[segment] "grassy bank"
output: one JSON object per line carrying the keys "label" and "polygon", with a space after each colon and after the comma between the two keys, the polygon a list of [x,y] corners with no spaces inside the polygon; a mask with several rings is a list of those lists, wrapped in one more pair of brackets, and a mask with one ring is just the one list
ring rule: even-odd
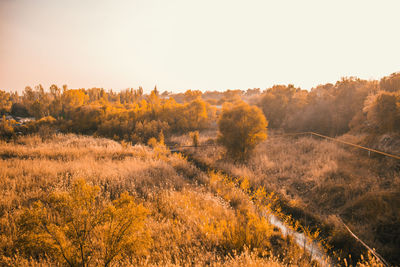
{"label": "grassy bank", "polygon": [[[226,182],[223,175],[211,174],[201,171],[179,154],[172,154],[162,145],[153,143],[153,147],[141,146],[131,146],[106,139],[71,135],[57,135],[45,140],[36,136],[20,137],[13,143],[0,143],[0,189],[2,196],[0,203],[0,264],[6,266],[79,265],[84,258],[86,266],[182,266],[186,265],[205,266],[281,266],[289,264],[308,266],[317,264],[289,237],[285,237],[261,215],[259,209],[247,194]],[[125,232],[117,232],[127,225],[133,226]],[[92,225],[90,231],[81,225]],[[118,251],[112,258],[110,251]],[[88,235],[81,235],[83,230]]]}
{"label": "grassy bank", "polygon": [[[190,153],[195,159],[205,164],[224,171],[235,177],[246,177],[253,188],[264,186],[268,191],[278,193],[280,201],[279,206],[286,215],[290,215],[303,225],[315,230],[318,228],[331,249],[343,257],[353,253],[353,259],[359,257],[364,250],[360,244],[351,237],[343,226],[341,219],[364,241],[379,252],[386,259],[393,263],[399,263],[398,255],[400,250],[399,235],[396,229],[400,229],[399,208],[400,176],[393,161],[379,157],[368,157],[368,153],[362,153],[322,140],[303,137],[301,138],[271,138],[260,145],[248,162],[240,164],[227,160],[222,148],[217,146],[195,148],[187,148],[185,153]],[[174,142],[186,144],[191,142],[185,137],[175,137]],[[213,137],[211,133],[202,137],[203,143]]]}

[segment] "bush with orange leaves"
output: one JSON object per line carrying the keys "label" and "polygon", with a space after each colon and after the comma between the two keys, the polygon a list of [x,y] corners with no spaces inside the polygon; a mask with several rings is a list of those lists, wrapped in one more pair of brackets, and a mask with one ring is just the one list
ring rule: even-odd
{"label": "bush with orange leaves", "polygon": [[55,192],[49,195],[45,202],[37,201],[33,207],[24,211],[19,221],[19,233],[18,246],[30,256],[36,257],[51,256],[70,266],[87,266],[93,262],[107,267],[115,260],[122,257],[126,253],[139,253],[146,249],[150,241],[149,235],[143,228],[148,211],[141,205],[136,204],[133,197],[124,192],[119,198],[110,203],[100,196],[100,188],[86,183],[82,178],[75,181],[70,192]]}

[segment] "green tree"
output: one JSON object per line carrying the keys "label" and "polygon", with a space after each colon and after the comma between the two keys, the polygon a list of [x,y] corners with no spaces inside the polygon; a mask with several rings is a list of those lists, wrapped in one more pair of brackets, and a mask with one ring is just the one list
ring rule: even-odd
{"label": "green tree", "polygon": [[255,106],[251,106],[244,102],[240,101],[233,104],[225,104],[224,106],[218,122],[219,132],[218,140],[226,149],[229,155],[231,155],[234,159],[242,161],[248,158],[251,152],[256,146],[259,143],[267,138],[267,129],[268,123],[261,110]]}

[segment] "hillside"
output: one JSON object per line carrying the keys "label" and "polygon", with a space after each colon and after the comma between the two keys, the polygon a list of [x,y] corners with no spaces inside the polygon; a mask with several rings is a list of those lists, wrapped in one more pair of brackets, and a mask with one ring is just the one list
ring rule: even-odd
{"label": "hillside", "polygon": [[[289,263],[302,266],[310,266],[318,263],[310,261],[309,255],[288,236],[283,236],[278,228],[272,226],[259,210],[264,208],[252,201],[246,190],[237,187],[222,174],[202,172],[179,154],[171,154],[162,144],[154,144],[153,148],[145,146],[131,146],[106,139],[71,135],[58,135],[45,140],[37,136],[20,137],[13,143],[0,143],[1,206],[0,261],[3,266],[28,265],[33,266],[54,264],[60,262],[68,265],[85,264],[89,266],[104,265],[105,259],[111,259],[107,265],[118,266],[136,265],[145,266],[205,265],[220,266],[283,266]],[[72,231],[73,227],[81,227],[89,221],[93,223],[92,231],[84,228],[77,232]],[[118,235],[121,225],[126,225],[130,220],[134,222],[126,233]],[[112,231],[119,238],[110,243],[108,234]],[[78,244],[82,244],[82,255],[73,252],[79,250]],[[102,213],[103,209],[111,213],[108,217]],[[113,248],[118,248],[118,253],[112,255]],[[102,214],[103,220],[93,220]],[[78,209],[70,208],[75,204],[80,205]],[[87,234],[84,239],[81,234],[83,230]]]}
{"label": "hillside", "polygon": [[[153,266],[168,265],[185,265],[189,264],[223,266],[280,266],[286,263],[295,262],[301,265],[311,265],[300,249],[288,238],[283,237],[265,218],[259,216],[256,208],[245,194],[220,182],[217,173],[213,176],[214,182],[210,184],[210,177],[193,166],[178,154],[171,154],[161,144],[152,148],[145,146],[127,146],[107,139],[87,137],[57,135],[45,141],[36,136],[23,137],[12,143],[2,143],[0,148],[1,206],[0,258],[2,266],[53,264],[57,262],[82,262],[82,258],[74,254],[77,236],[72,235],[69,231],[68,224],[76,221],[83,224],[82,217],[89,216],[95,211],[89,208],[88,214],[75,216],[72,210],[70,217],[55,216],[57,209],[53,202],[57,195],[73,197],[73,189],[89,190],[98,186],[99,191],[95,198],[95,210],[99,209],[102,203],[112,204],[126,193],[134,198],[134,202],[145,211],[144,226],[133,233],[137,240],[121,243],[120,251],[111,262],[112,266],[141,265]],[[105,258],[104,249],[110,247],[99,230],[107,231],[107,222],[91,234],[91,238],[84,241],[85,259],[88,265],[101,265]],[[45,231],[40,231],[40,220],[44,225],[52,225],[58,229],[55,237]],[[36,212],[50,212],[38,221],[23,220],[29,215],[32,220]],[[236,205],[229,202],[234,196]],[[67,257],[63,257],[62,250],[66,251]],[[38,211],[37,203],[42,203]],[[222,189],[227,195],[220,194]],[[64,240],[60,245],[57,240]]]}
{"label": "hillside", "polygon": [[[288,215],[292,216],[302,224],[312,229],[319,229],[322,237],[334,251],[343,257],[351,253],[354,257],[361,254],[364,249],[354,238],[350,236],[344,226],[343,221],[365,242],[375,249],[387,260],[393,263],[399,263],[400,248],[399,237],[400,222],[398,214],[400,214],[400,181],[399,164],[397,160],[372,154],[370,158],[367,152],[351,148],[318,138],[304,137],[272,137],[260,144],[249,160],[245,164],[227,160],[224,149],[219,146],[201,146],[197,148],[185,148],[186,154],[190,155],[197,161],[237,177],[246,177],[253,188],[264,186],[268,192],[277,193],[281,202],[278,208]],[[190,144],[190,138],[183,136],[172,138],[177,144]],[[209,133],[199,138],[204,142],[215,137],[215,133]]]}
{"label": "hillside", "polygon": [[[399,151],[400,93],[399,89],[400,73],[394,73],[379,80],[365,80],[355,77],[345,77],[334,83],[326,83],[307,90],[291,85],[274,85],[264,90],[259,89],[215,91],[188,90],[183,93],[166,92],[160,93],[156,87],[146,94],[142,87],[116,91],[94,88],[70,89],[65,85],[61,88],[54,84],[47,90],[41,85],[26,88],[22,93],[0,91],[1,187],[4,196],[0,205],[2,262],[7,265],[26,265],[30,262],[64,262],[70,265],[139,265],[232,264],[245,260],[268,264],[323,264],[325,256],[339,263],[356,265],[367,256],[367,250],[349,233],[347,227],[391,264],[400,264],[399,213],[399,162],[372,154],[368,154],[316,138],[290,136],[294,133],[312,131],[327,136],[397,155]],[[193,146],[198,148],[185,148],[181,145]]]}

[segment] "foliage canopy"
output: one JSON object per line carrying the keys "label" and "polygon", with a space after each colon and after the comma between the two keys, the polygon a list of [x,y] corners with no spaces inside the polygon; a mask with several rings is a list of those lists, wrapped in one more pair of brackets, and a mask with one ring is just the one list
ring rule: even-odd
{"label": "foliage canopy", "polygon": [[228,104],[224,105],[218,124],[219,128],[219,134],[218,141],[226,148],[229,155],[234,159],[242,161],[248,158],[251,152],[256,146],[259,143],[267,138],[267,130],[268,122],[260,109],[255,106],[251,106],[244,102],[240,101],[232,104]]}

